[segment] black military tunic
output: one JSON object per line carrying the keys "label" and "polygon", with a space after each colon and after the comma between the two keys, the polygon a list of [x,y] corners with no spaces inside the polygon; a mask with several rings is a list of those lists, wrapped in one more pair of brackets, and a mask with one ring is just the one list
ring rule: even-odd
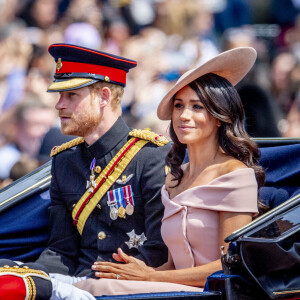
{"label": "black military tunic", "polygon": [[[121,180],[116,181],[109,190],[114,190],[126,185],[131,185],[135,205],[134,213],[123,218],[119,217],[115,220],[111,220],[107,194],[105,194],[87,220],[81,236],[73,224],[72,211],[74,206],[86,191],[86,184],[91,174],[90,167],[91,161],[96,157],[96,166],[100,166],[102,171],[111,160],[130,138],[129,134],[130,130],[121,117],[120,117],[109,131],[103,135],[100,139],[90,146],[84,143],[64,151],[54,157],[52,163],[52,179],[50,190],[52,204],[50,208],[50,237],[48,246],[41,255],[37,262],[45,265],[51,273],[59,273],[79,276],[91,274],[91,266],[95,260],[113,261],[112,253],[116,252],[118,247],[122,248],[124,252],[145,261],[147,265],[156,267],[164,263],[167,259],[167,249],[162,240],[160,231],[163,212],[163,206],[161,200],[161,188],[165,181],[165,158],[170,148],[170,144],[160,147],[150,142],[145,145],[136,155],[123,172],[127,179],[123,184]],[[130,239],[128,233],[135,229],[135,234],[140,235],[144,233],[147,240],[137,248],[130,248],[126,243]]]}

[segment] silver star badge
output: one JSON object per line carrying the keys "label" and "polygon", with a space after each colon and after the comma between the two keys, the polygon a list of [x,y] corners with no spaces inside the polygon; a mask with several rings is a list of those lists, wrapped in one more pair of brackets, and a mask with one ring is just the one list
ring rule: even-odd
{"label": "silver star badge", "polygon": [[126,234],[130,237],[128,238],[130,238],[128,242],[125,242],[129,248],[129,249],[134,248],[138,248],[138,247],[143,245],[143,244],[147,239],[144,233],[140,234],[142,235],[138,235],[135,233],[135,229],[134,229],[130,232]]}

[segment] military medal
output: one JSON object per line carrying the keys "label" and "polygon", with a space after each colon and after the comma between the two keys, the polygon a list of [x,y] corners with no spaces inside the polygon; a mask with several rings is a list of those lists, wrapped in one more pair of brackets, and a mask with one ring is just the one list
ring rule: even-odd
{"label": "military medal", "polygon": [[134,211],[134,207],[133,196],[131,185],[126,185],[128,186],[123,187],[123,191],[125,200],[126,202],[126,211],[127,215],[132,215]]}
{"label": "military medal", "polygon": [[115,195],[114,191],[109,191],[108,193],[107,191],[108,199],[107,203],[110,208],[110,217],[112,220],[116,220],[118,217],[118,204]]}
{"label": "military medal", "polygon": [[126,214],[126,211],[122,205],[121,205],[118,210],[118,216],[122,218],[124,218]]}
{"label": "military medal", "polygon": [[134,211],[134,205],[132,189],[130,185],[129,185],[116,189],[107,192],[108,198],[108,202],[107,202],[110,208],[110,217],[114,220],[118,218],[116,217],[124,218],[128,215],[132,215]]}
{"label": "military medal", "polygon": [[134,208],[129,202],[126,207],[126,211],[127,215],[132,215],[134,211]]}
{"label": "military medal", "polygon": [[110,209],[110,217],[112,220],[116,220],[118,217],[118,209],[117,209],[113,206],[111,206]]}
{"label": "military medal", "polygon": [[118,210],[116,206],[117,206],[117,204],[116,200],[112,197],[111,196],[111,191],[107,193],[108,195],[108,199],[107,203],[110,208],[110,217],[112,220],[116,220],[118,217]]}
{"label": "military medal", "polygon": [[90,168],[91,172],[90,179],[91,180],[87,181],[86,187],[90,193],[93,192],[94,188],[96,187],[96,183],[94,171],[95,167],[96,160],[94,157],[91,163]]}

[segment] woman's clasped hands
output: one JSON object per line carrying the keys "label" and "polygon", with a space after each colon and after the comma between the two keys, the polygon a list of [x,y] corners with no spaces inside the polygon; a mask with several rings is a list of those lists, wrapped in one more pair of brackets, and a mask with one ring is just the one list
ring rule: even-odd
{"label": "woman's clasped hands", "polygon": [[93,263],[92,268],[95,272],[95,276],[100,278],[104,278],[126,280],[151,281],[150,277],[152,273],[156,271],[153,268],[149,267],[142,261],[131,256],[129,256],[123,252],[121,248],[118,248],[118,253],[113,253],[113,258],[117,261],[122,263],[103,262],[99,261]]}

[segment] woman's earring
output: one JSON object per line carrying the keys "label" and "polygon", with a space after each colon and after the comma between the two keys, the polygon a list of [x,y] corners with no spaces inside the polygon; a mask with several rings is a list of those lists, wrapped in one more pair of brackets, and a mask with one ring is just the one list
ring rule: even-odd
{"label": "woman's earring", "polygon": [[220,121],[217,125],[217,127],[220,127],[221,125]]}

